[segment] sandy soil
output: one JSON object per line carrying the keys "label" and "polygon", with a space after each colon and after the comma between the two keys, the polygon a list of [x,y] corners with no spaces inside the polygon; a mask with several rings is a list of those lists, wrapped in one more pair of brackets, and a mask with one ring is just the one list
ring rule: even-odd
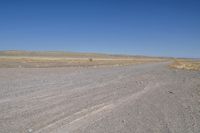
{"label": "sandy soil", "polygon": [[200,133],[200,72],[198,72],[170,69],[167,63],[153,63],[149,64],[134,65],[126,66],[110,67],[66,68],[0,68],[0,133],[87,133],[177,133]]}

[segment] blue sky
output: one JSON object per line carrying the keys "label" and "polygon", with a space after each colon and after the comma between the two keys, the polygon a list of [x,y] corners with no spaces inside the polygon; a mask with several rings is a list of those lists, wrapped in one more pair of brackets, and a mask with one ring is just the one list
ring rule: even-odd
{"label": "blue sky", "polygon": [[105,53],[124,54],[141,55],[160,56],[191,57],[200,58],[200,0],[126,0],[64,0],[14,0],[0,0],[0,50],[55,50],[81,52],[92,52]]}

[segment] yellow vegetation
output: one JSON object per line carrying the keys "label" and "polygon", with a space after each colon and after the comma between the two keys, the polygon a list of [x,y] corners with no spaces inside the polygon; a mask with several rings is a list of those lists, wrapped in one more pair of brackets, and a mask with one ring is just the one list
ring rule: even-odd
{"label": "yellow vegetation", "polygon": [[199,71],[200,69],[200,61],[196,61],[186,60],[175,60],[170,66],[170,67],[179,69],[194,70]]}
{"label": "yellow vegetation", "polygon": [[130,58],[119,57],[117,58],[107,58],[109,57],[104,58],[100,57],[88,58],[83,57],[85,58],[76,57],[78,58],[64,57],[37,57],[13,56],[1,56],[0,59],[0,67],[56,67],[75,66],[98,66],[110,65],[119,66],[123,65],[136,64],[152,62],[157,62],[164,61],[164,59],[154,58],[136,58],[138,57]]}

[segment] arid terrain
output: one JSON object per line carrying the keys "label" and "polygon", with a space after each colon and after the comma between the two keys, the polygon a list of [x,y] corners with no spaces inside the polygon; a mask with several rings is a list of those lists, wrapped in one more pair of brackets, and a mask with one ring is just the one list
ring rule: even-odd
{"label": "arid terrain", "polygon": [[23,68],[25,66],[17,67],[13,67],[12,61],[10,60],[11,67],[6,68],[5,65],[0,69],[0,133],[200,133],[200,71],[195,71],[170,68],[171,62],[167,60],[141,63],[130,63],[128,66],[118,62],[118,66],[113,65],[98,67],[74,67],[70,66],[66,67],[47,67],[39,68],[31,66]]}
{"label": "arid terrain", "polygon": [[86,53],[81,53],[63,52],[51,51],[47,52],[29,51],[0,51],[0,68],[39,68],[60,67],[78,67],[99,66],[115,66],[124,65],[137,64],[153,62],[160,62],[165,61],[170,59],[159,58],[157,57],[134,56],[122,55],[112,55],[106,54]]}
{"label": "arid terrain", "polygon": [[180,69],[191,70],[200,71],[200,60],[184,60],[178,59],[180,60],[176,60],[171,64],[170,65],[171,68]]}

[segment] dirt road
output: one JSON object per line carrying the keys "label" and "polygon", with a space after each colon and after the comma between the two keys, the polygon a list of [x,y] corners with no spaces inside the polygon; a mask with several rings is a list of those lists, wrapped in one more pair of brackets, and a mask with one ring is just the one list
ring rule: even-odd
{"label": "dirt road", "polygon": [[0,133],[88,133],[200,133],[200,72],[196,72],[171,69],[167,67],[167,63],[154,63],[148,64],[112,67],[64,68],[0,68]]}

